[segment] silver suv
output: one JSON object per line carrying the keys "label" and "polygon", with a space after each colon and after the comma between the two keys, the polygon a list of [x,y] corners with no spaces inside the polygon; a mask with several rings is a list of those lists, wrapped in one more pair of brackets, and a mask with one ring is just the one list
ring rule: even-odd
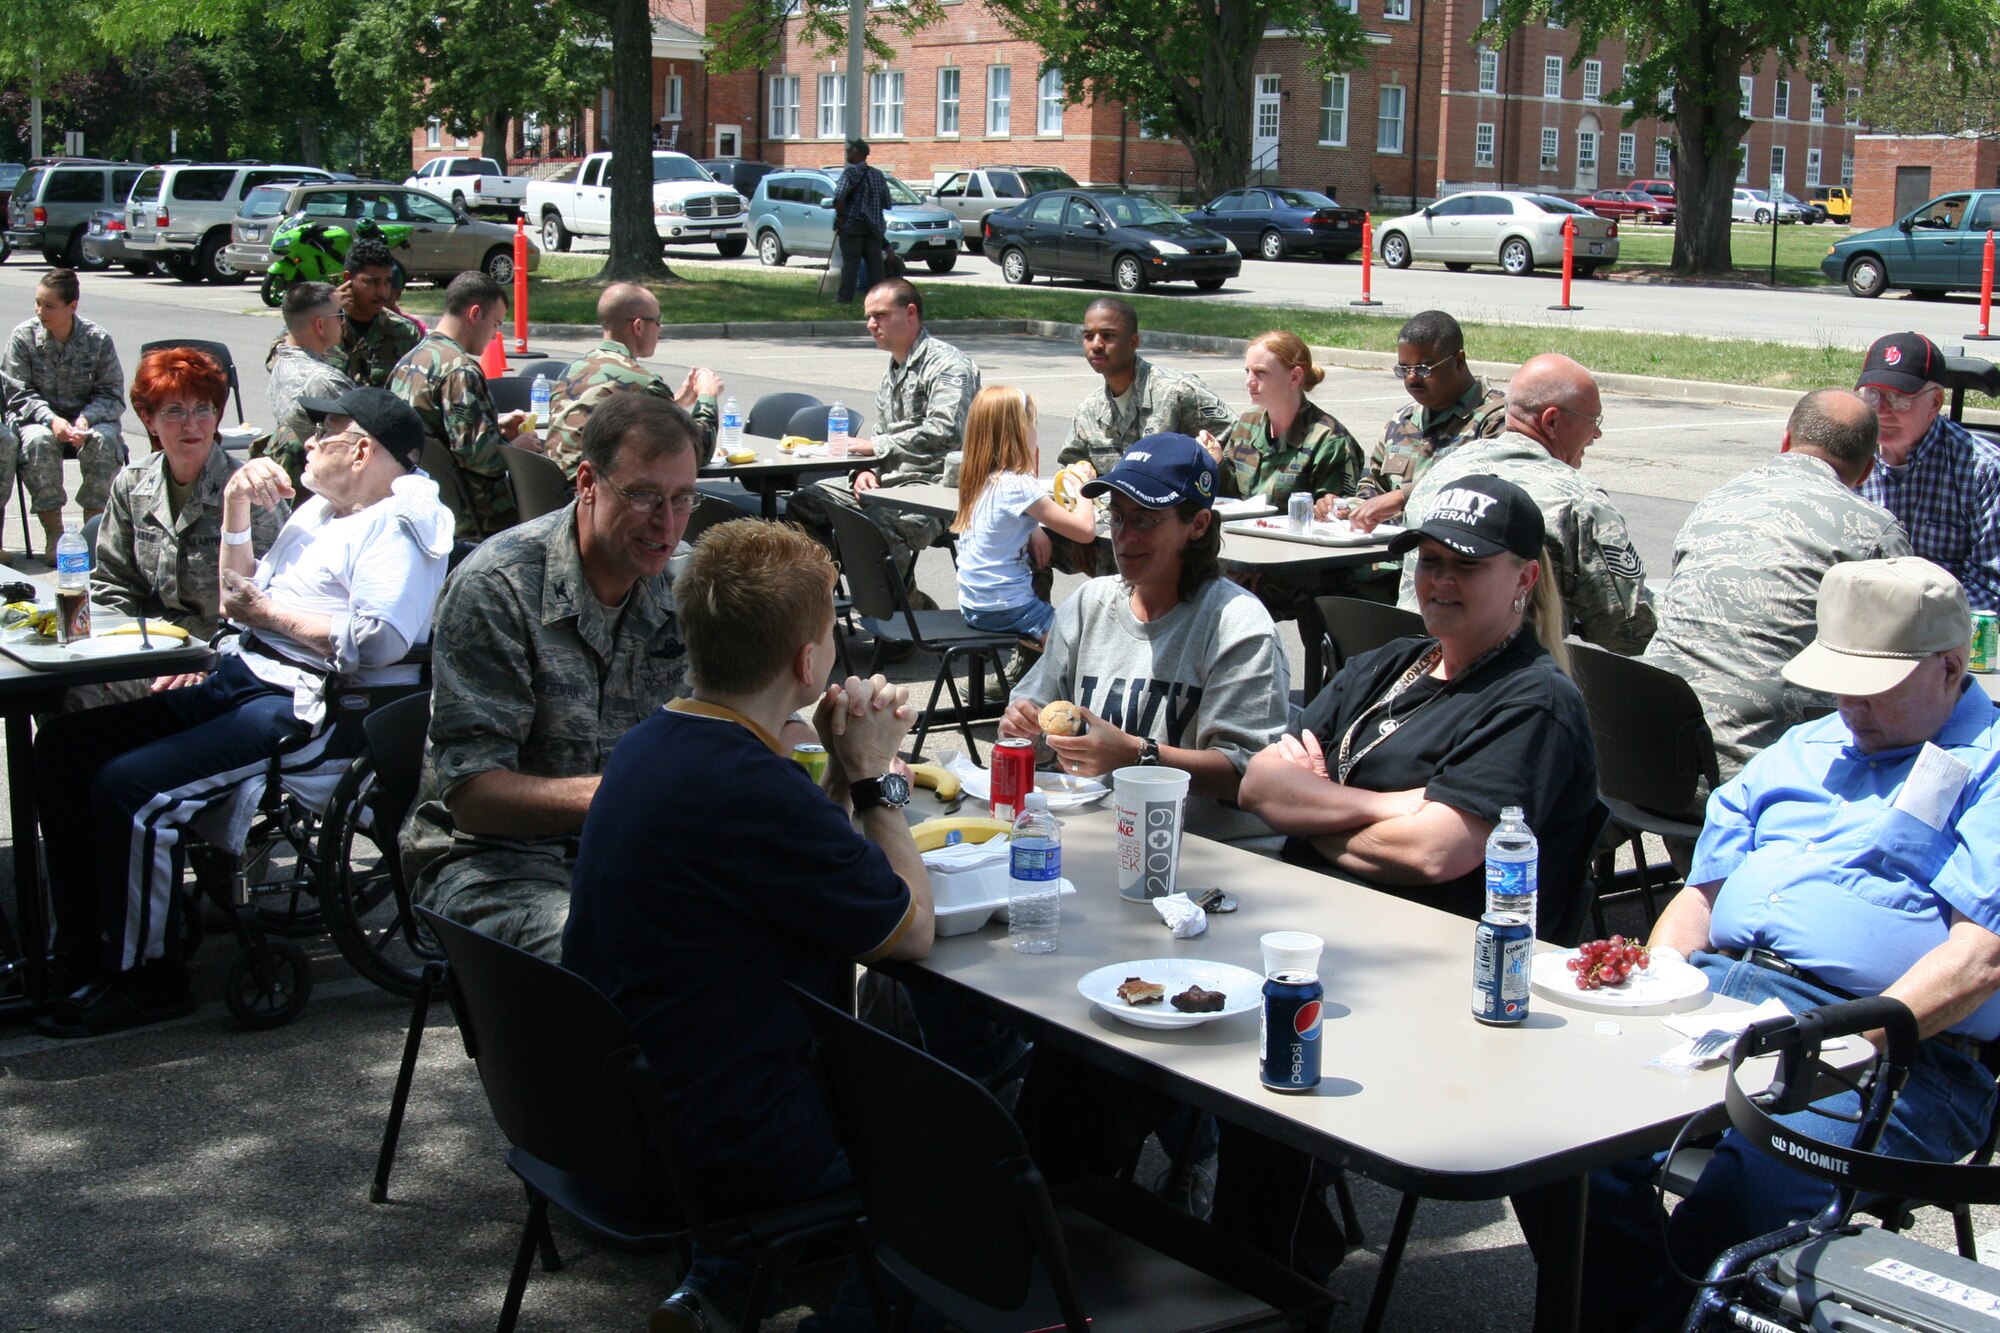
{"label": "silver suv", "polygon": [[101,209],[122,207],[133,185],[147,169],[143,163],[122,163],[93,159],[46,159],[30,167],[16,182],[7,209],[6,239],[13,246],[40,254],[48,263],[83,270],[102,270],[109,262],[88,257],[83,247],[92,214]]}
{"label": "silver suv", "polygon": [[990,213],[1010,209],[1029,197],[1050,190],[1079,188],[1077,183],[1065,170],[1044,166],[993,166],[951,173],[924,195],[924,201],[946,210],[960,222],[967,251],[978,255],[981,251],[984,218]]}
{"label": "silver suv", "polygon": [[180,281],[231,284],[243,281],[247,275],[231,267],[220,253],[230,242],[231,225],[246,195],[259,186],[282,183],[324,182],[333,179],[327,171],[303,165],[226,164],[173,164],[150,168],[139,178],[126,202],[126,248],[132,256],[156,260]]}

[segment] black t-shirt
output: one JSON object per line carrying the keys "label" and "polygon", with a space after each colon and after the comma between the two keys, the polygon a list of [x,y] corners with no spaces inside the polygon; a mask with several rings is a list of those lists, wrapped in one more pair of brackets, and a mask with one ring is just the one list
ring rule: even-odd
{"label": "black t-shirt", "polygon": [[612,753],[583,828],[564,943],[564,964],[597,985],[631,1020],[664,1090],[681,1143],[713,1208],[750,1209],[798,1199],[830,1168],[837,1148],[806,1058],[810,1031],[784,986],[788,980],[815,994],[832,995],[850,960],[869,958],[894,940],[910,910],[910,895],[880,848],[864,839],[796,763],[775,753],[741,722],[662,709],[625,734]]}
{"label": "black t-shirt", "polygon": [[[1427,797],[1494,824],[1505,806],[1520,805],[1539,842],[1539,877],[1543,895],[1537,915],[1544,928],[1564,915],[1553,894],[1582,863],[1596,829],[1597,779],[1594,746],[1586,707],[1578,688],[1563,674],[1531,632],[1523,631],[1508,647],[1469,675],[1447,682],[1422,675],[1394,703],[1390,712],[1400,725],[1354,765],[1347,785],[1375,792],[1424,788]],[[1341,737],[1434,642],[1426,637],[1405,638],[1352,659],[1306,710],[1302,723],[1322,744],[1330,773],[1336,770]],[[1476,919],[1484,910],[1484,867],[1435,887],[1376,885],[1386,891]],[[1286,860],[1320,869],[1331,868],[1306,839],[1292,838],[1285,847]],[[1354,734],[1351,755],[1375,738],[1385,713],[1377,708]]]}

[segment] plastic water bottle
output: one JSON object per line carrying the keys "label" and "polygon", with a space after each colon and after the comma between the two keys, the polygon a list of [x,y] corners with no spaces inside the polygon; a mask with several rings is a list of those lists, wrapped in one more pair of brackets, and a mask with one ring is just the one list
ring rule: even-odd
{"label": "plastic water bottle", "polygon": [[1026,953],[1051,953],[1057,950],[1060,913],[1060,889],[1062,857],[1060,825],[1049,811],[1046,794],[1034,791],[1026,796],[1023,810],[1013,824],[1010,846],[1009,935],[1014,950]]}
{"label": "plastic water bottle", "polygon": [[57,635],[59,643],[66,645],[75,640],[87,640],[90,636],[90,596],[92,552],[83,539],[80,520],[67,518],[56,546],[57,591]]}
{"label": "plastic water bottle", "polygon": [[1506,807],[1486,844],[1486,911],[1524,914],[1532,930],[1536,924],[1536,906],[1538,895],[1538,840],[1526,822],[1524,810],[1519,807]]}
{"label": "plastic water bottle", "polygon": [[828,411],[826,429],[830,457],[843,458],[848,455],[850,438],[849,431],[849,416],[843,402],[836,400]]}
{"label": "plastic water bottle", "polygon": [[718,450],[725,455],[737,451],[742,442],[743,420],[737,398],[730,396],[723,404],[718,442]]}
{"label": "plastic water bottle", "polygon": [[531,386],[529,419],[525,429],[540,431],[550,424],[550,411],[552,395],[552,384],[546,375],[538,374]]}

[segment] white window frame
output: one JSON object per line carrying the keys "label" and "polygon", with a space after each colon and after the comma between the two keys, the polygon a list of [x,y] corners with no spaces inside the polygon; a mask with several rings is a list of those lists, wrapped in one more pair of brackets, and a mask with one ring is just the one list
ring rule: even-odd
{"label": "white window frame", "polygon": [[986,116],[986,137],[1007,137],[1011,135],[1011,66],[995,65],[987,69]]}
{"label": "white window frame", "polygon": [[[1630,86],[1633,67],[1631,63],[1622,63],[1621,68],[1620,84],[1622,92]],[[1627,92],[1623,97],[1620,105],[1632,106],[1632,98]]]}
{"label": "white window frame", "polygon": [[1598,152],[1599,132],[1590,130],[1578,130],[1577,135],[1577,169],[1579,173],[1595,173],[1598,168],[1599,156]]}
{"label": "white window frame", "polygon": [[1824,154],[1821,148],[1808,148],[1806,156],[1806,184],[1809,189],[1818,188],[1823,184],[1822,178]]}
{"label": "white window frame", "polygon": [[427,120],[425,127],[425,148],[434,150],[442,147],[442,128],[440,118],[432,117]]}
{"label": "white window frame", "polygon": [[1564,69],[1564,62],[1562,56],[1548,55],[1544,59],[1543,98],[1559,100],[1562,96],[1562,84]]}
{"label": "white window frame", "polygon": [[1814,123],[1826,123],[1826,105],[1823,98],[1822,84],[1816,83],[1810,84],[1809,99],[1809,122]]}
{"label": "white window frame", "polygon": [[1559,130],[1553,127],[1544,127],[1540,132],[1540,169],[1544,171],[1556,170],[1559,159],[1560,139]]}
{"label": "white window frame", "polygon": [[453,144],[456,149],[467,149],[472,145],[469,136],[454,134],[453,139]]}
{"label": "white window frame", "polygon": [[1499,55],[1497,51],[1482,48],[1478,54],[1478,92],[1486,94],[1498,93],[1499,71]]}
{"label": "white window frame", "polygon": [[1383,0],[1383,16],[1386,21],[1399,21],[1406,22],[1410,21],[1410,0]]}
{"label": "white window frame", "polygon": [[1496,17],[1501,7],[1501,0],[1482,0],[1482,22],[1490,21]]}
{"label": "white window frame", "polygon": [[1636,175],[1636,133],[1620,133],[1617,142],[1617,161],[1616,174],[1628,177]]}
{"label": "white window frame", "polygon": [[1348,142],[1350,83],[1345,74],[1323,76],[1319,124],[1319,145],[1325,147],[1346,147]]}
{"label": "white window frame", "polygon": [[681,75],[675,74],[663,75],[662,96],[662,121],[680,121],[683,117],[683,80]]}
{"label": "white window frame", "polygon": [[821,139],[845,139],[846,77],[845,73],[820,73],[817,81],[818,109],[816,136]]}
{"label": "white window frame", "polygon": [[960,131],[962,76],[960,69],[955,66],[942,66],[937,71],[937,116],[935,133],[940,137],[958,138]]}
{"label": "white window frame", "polygon": [[1359,0],[1331,0],[1332,7],[1348,13],[1358,15],[1359,9]]}
{"label": "white window frame", "polygon": [[1784,120],[1790,118],[1790,96],[1791,80],[1785,79],[1777,81],[1774,92],[1773,119]]}
{"label": "white window frame", "polygon": [[1754,114],[1755,81],[1753,76],[1739,76],[1740,101],[1739,105],[1740,113],[1745,118],[1752,118]]}
{"label": "white window frame", "polygon": [[1596,102],[1600,101],[1602,90],[1602,64],[1599,60],[1590,59],[1583,62],[1582,71],[1582,96],[1585,101]]}
{"label": "white window frame", "polygon": [[1061,68],[1051,68],[1042,72],[1037,85],[1037,135],[1043,137],[1059,137],[1063,134],[1064,96]]}
{"label": "white window frame", "polygon": [[876,71],[869,74],[869,121],[871,138],[900,138],[904,136],[905,77],[902,71]]}
{"label": "white window frame", "polygon": [[1672,179],[1672,140],[1666,137],[1655,137],[1653,167],[1656,178]]}
{"label": "white window frame", "polygon": [[1852,189],[1854,177],[1854,154],[1850,151],[1843,154],[1841,180],[1842,187]]}
{"label": "white window frame", "polygon": [[1772,145],[1769,154],[1769,175],[1785,180],[1787,176],[1787,152],[1784,145]]}
{"label": "white window frame", "polygon": [[1495,165],[1495,127],[1493,123],[1482,122],[1475,125],[1475,166],[1490,167]]}
{"label": "white window frame", "polygon": [[768,122],[768,133],[771,138],[792,140],[799,138],[799,110],[800,80],[798,75],[778,75],[772,77],[769,87],[770,108]]}
{"label": "white window frame", "polygon": [[[1401,84],[1385,84],[1378,89],[1378,135],[1376,149],[1378,154],[1399,155],[1404,152],[1407,105],[1407,91]],[[1393,104],[1394,116],[1388,114]]]}
{"label": "white window frame", "polygon": [[1747,185],[1750,180],[1750,172],[1747,145],[1738,149],[1736,155],[1737,169],[1735,177],[1736,185]]}

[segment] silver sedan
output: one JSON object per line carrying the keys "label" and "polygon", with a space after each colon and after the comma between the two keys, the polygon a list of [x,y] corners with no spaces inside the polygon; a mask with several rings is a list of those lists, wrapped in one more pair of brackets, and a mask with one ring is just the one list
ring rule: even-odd
{"label": "silver sedan", "polygon": [[1564,221],[1575,222],[1575,274],[1585,277],[1615,262],[1619,252],[1618,224],[1553,195],[1508,191],[1474,192],[1452,194],[1414,213],[1377,224],[1375,242],[1378,255],[1387,267],[1406,268],[1415,260],[1441,261],[1451,271],[1464,271],[1476,263],[1494,265],[1515,276],[1530,274],[1536,267],[1559,267],[1562,259]]}

